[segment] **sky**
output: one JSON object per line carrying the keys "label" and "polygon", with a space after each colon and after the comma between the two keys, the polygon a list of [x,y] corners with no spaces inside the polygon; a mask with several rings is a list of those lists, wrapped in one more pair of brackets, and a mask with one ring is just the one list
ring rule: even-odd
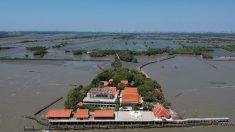
{"label": "sky", "polygon": [[77,31],[100,32],[216,32],[235,33],[235,0],[0,0],[0,31]]}

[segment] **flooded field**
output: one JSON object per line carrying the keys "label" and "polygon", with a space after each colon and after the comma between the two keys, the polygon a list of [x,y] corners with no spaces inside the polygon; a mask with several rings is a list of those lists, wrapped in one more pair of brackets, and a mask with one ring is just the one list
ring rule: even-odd
{"label": "flooded field", "polygon": [[[96,74],[100,72],[96,65],[100,65],[103,67],[109,67],[110,63],[96,62],[60,62],[38,61],[1,61],[0,64],[0,92],[1,103],[0,116],[0,131],[2,132],[23,131],[23,126],[33,126],[40,127],[35,122],[23,118],[24,115],[32,115],[41,108],[61,96],[65,97],[69,88],[78,83],[87,85]],[[163,62],[153,64],[146,67],[144,69],[151,77],[159,81],[162,85],[166,98],[172,103],[172,107],[184,117],[229,117],[234,120],[235,118],[235,109],[233,103],[235,91],[234,68],[235,62],[208,62],[211,64],[216,66],[216,68],[212,67],[198,58],[192,57],[179,56],[173,59]],[[141,131],[156,131],[156,130],[165,132],[172,131],[222,131],[220,130],[233,131],[235,127],[194,127],[192,128],[177,128],[149,129],[104,130],[107,131],[124,131],[128,132]],[[64,100],[63,100],[49,108],[63,108],[63,104]],[[39,116],[43,117],[44,112],[38,115]]]}
{"label": "flooded field", "polygon": [[23,58],[27,55],[29,57],[34,58],[32,52],[26,50],[25,47],[36,46],[43,46],[50,47],[58,45],[63,43],[67,44],[59,48],[50,48],[47,55],[43,58],[84,58],[84,55],[74,55],[69,53],[65,53],[65,51],[72,50],[84,50],[103,49],[107,49],[124,50],[126,49],[134,51],[143,51],[149,48],[164,48],[167,46],[171,47],[175,49],[182,47],[171,40],[159,40],[152,36],[146,39],[145,36],[137,35],[133,38],[119,38],[121,34],[107,34],[77,33],[71,33],[65,34],[61,33],[59,34],[53,33],[55,34],[42,34],[32,33],[30,34],[24,34],[23,36],[19,36],[6,38],[0,38],[0,46],[9,46],[14,48],[6,50],[2,50],[0,53],[0,57],[14,57]]}
{"label": "flooded field", "polygon": [[[24,33],[19,33],[19,35],[7,37],[0,37],[0,46],[5,47],[13,47],[15,48],[0,51],[0,57],[11,57],[22,58],[26,57],[34,58],[33,53],[25,49],[25,47],[40,46],[44,46],[48,48],[48,54],[43,58],[61,58],[59,59],[68,58],[83,58],[88,56],[86,55],[74,55],[70,53],[65,53],[65,51],[76,50],[81,50],[106,49],[124,50],[127,49],[133,51],[144,51],[150,48],[161,48],[170,47],[174,49],[177,49],[183,46],[192,46],[213,47],[221,45],[235,45],[235,34],[177,34],[171,33],[167,34],[155,33],[150,34],[150,33],[129,34],[115,33],[78,33],[74,32],[69,33],[47,32],[26,32]],[[230,52],[219,49],[215,51],[212,55],[217,56],[229,56],[233,54]],[[59,45],[61,44],[66,44],[58,48],[53,48],[51,47]]]}
{"label": "flooded field", "polygon": [[[84,85],[88,84],[95,75],[101,71],[97,68],[97,64],[105,67],[110,65],[109,63],[97,62],[58,62],[36,61],[19,61],[15,62],[11,61],[0,61],[0,102],[1,106],[0,111],[0,132],[19,132],[23,131],[24,126],[38,125],[32,121],[23,118],[23,116],[28,115],[33,115],[37,111],[46,105],[47,105],[59,97],[65,97],[70,87],[71,88],[78,83]],[[50,108],[63,108],[64,99]],[[42,117],[42,114],[37,115]]]}
{"label": "flooded field", "polygon": [[[109,67],[111,62],[76,62],[54,61],[6,61],[0,60],[0,132],[8,132],[23,131],[24,126],[34,126],[39,127],[32,121],[22,118],[26,115],[32,115],[38,110],[50,103],[59,97],[65,97],[69,89],[76,84],[81,84],[85,85],[89,83],[96,74],[101,71],[96,66]],[[163,88],[166,97],[172,105],[172,108],[178,112],[183,118],[192,117],[228,117],[235,121],[235,106],[233,102],[235,99],[235,61],[205,61],[198,57],[188,56],[179,56],[169,60],[152,64],[144,67],[144,71],[152,78],[159,81]],[[14,37],[0,38],[0,46],[8,46],[16,48],[0,50],[0,57],[16,57],[23,58],[27,55],[33,57],[32,52],[25,49],[28,46],[45,46],[50,47],[67,42],[65,46],[58,48],[50,48],[44,58],[75,58],[88,59],[91,57],[87,54],[79,55],[74,55],[70,53],[65,53],[66,50],[72,50],[81,49],[90,50],[98,48],[103,49],[111,48],[114,49],[127,49],[135,51],[142,51],[151,48],[163,48],[167,46],[176,49],[182,47],[182,45],[194,45],[213,46],[218,44],[221,36],[214,36],[217,41],[208,41],[211,36],[205,36],[199,41],[188,41],[189,38],[195,40],[197,35],[192,36],[183,34],[141,34],[127,35],[106,33],[102,34],[90,33],[53,33],[49,34],[41,33],[29,33]],[[165,132],[172,131],[223,131],[233,131],[235,127],[195,127],[193,128],[136,129],[118,130],[104,130],[107,131],[126,131],[124,132],[161,131]],[[132,69],[137,69],[140,65],[150,61],[154,61],[163,55],[157,55],[155,56],[137,56],[139,63],[123,62],[123,66]],[[213,54],[215,56],[230,56],[235,54],[221,49],[216,49]],[[226,44],[234,44],[234,35],[222,35],[226,40]],[[51,107],[56,108],[63,108],[64,99]],[[104,59],[113,59],[113,57],[108,56]],[[43,112],[37,116],[43,117]]]}
{"label": "flooded field", "polygon": [[153,64],[146,67],[144,69],[149,75],[150,77],[159,81],[163,88],[166,97],[172,104],[172,108],[176,110],[182,116],[185,118],[190,117],[228,117],[235,121],[235,106],[233,102],[235,99],[235,61],[217,62],[209,61],[207,62],[196,57],[184,56],[177,56],[177,57],[166,61]]}

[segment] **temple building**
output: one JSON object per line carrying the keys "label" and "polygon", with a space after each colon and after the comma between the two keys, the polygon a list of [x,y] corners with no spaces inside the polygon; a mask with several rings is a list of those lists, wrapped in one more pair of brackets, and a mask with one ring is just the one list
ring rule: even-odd
{"label": "temple building", "polygon": [[71,117],[72,113],[72,109],[55,109],[53,110],[49,110],[46,115],[47,118],[50,119],[69,119]]}
{"label": "temple building", "polygon": [[125,87],[124,90],[122,90],[120,97],[121,97],[120,101],[121,105],[125,106],[140,105],[141,105],[143,101],[142,98],[138,93],[138,89],[134,87]]}
{"label": "temple building", "polygon": [[82,120],[90,118],[89,117],[89,110],[87,109],[79,109],[75,112],[77,113],[74,115],[75,120],[76,119]]}
{"label": "temple building", "polygon": [[101,107],[115,107],[117,99],[117,97],[119,93],[119,92],[116,87],[106,87],[104,88],[91,88],[89,92],[88,92],[86,97],[83,99],[83,103],[87,105]]}
{"label": "temple building", "polygon": [[158,103],[155,105],[154,105],[152,110],[154,114],[155,117],[163,119],[166,118],[164,119],[169,119],[171,117],[170,113],[165,107]]}
{"label": "temple building", "polygon": [[102,120],[109,119],[115,119],[115,114],[114,110],[95,110],[94,113],[93,118],[94,116],[94,119]]}

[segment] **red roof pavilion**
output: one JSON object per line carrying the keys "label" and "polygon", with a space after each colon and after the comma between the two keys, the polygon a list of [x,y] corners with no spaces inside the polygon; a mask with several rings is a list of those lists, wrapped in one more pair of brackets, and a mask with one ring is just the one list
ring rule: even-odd
{"label": "red roof pavilion", "polygon": [[129,93],[133,93],[138,94],[138,91],[136,87],[125,87],[123,91],[122,89],[122,93],[121,94],[127,93],[125,94]]}
{"label": "red roof pavilion", "polygon": [[94,118],[113,118],[114,116],[114,110],[95,110],[94,113]]}
{"label": "red roof pavilion", "polygon": [[159,103],[155,105],[154,106],[152,110],[155,116],[159,118],[170,118],[170,116],[171,116],[169,111],[160,104]]}
{"label": "red roof pavilion", "polygon": [[134,87],[125,87],[124,90],[123,89],[121,93],[122,99],[121,103],[124,104],[141,104],[141,97],[138,93],[138,89]]}
{"label": "red roof pavilion", "polygon": [[88,109],[78,109],[75,115],[74,114],[74,118],[85,119],[83,118],[88,118],[89,117],[89,113]]}
{"label": "red roof pavilion", "polygon": [[126,93],[122,95],[122,102],[120,103],[125,104],[141,104],[141,100],[139,99],[141,99],[140,95],[139,95],[135,93],[130,93],[132,94],[127,93],[126,95]]}
{"label": "red roof pavilion", "polygon": [[47,118],[69,118],[70,117],[72,113],[72,109],[59,109],[55,110],[49,110],[46,115]]}

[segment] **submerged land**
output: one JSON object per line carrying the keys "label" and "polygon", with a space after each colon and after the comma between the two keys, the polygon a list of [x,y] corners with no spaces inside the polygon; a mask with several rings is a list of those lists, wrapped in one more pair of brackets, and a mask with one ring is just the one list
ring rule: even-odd
{"label": "submerged land", "polygon": [[[94,83],[93,78],[103,70],[109,69],[117,54],[122,62],[123,67],[134,71],[138,71],[140,66],[150,62],[157,62],[142,68],[153,80],[157,80],[159,86],[153,86],[160,89],[165,94],[161,104],[165,104],[165,98],[172,104],[164,106],[176,111],[182,118],[197,117],[229,117],[234,120],[234,110],[233,105],[229,105],[234,96],[234,87],[235,83],[233,70],[234,44],[235,34],[207,34],[149,33],[130,34],[114,33],[84,33],[62,32],[2,32],[0,40],[1,49],[0,53],[2,72],[5,76],[2,75],[2,97],[9,99],[11,103],[16,105],[18,99],[22,101],[23,108],[16,114],[7,107],[1,110],[0,120],[4,125],[3,121],[7,119],[6,112],[18,115],[11,122],[18,124],[19,121],[24,120],[24,123],[20,123],[15,129],[22,130],[23,126],[29,126],[33,125],[40,128],[35,122],[22,118],[26,115],[32,115],[38,110],[57,98],[62,96],[64,101],[59,102],[36,116],[40,119],[45,118],[46,112],[51,109],[59,109],[64,108],[64,103],[67,93],[77,87],[82,85],[86,89],[90,82]],[[140,94],[145,99],[152,96],[144,90],[140,90]],[[175,55],[177,57],[164,61],[158,61],[163,57],[170,56]],[[72,108],[78,104],[81,100],[72,100],[76,101],[71,105],[65,107]],[[28,100],[26,106],[26,97],[41,100],[41,101]],[[3,131],[9,129],[6,123],[2,128]],[[25,74],[25,78],[20,78],[17,73]],[[159,102],[159,100],[147,100],[147,102]],[[134,80],[127,78],[121,78],[131,82]],[[25,110],[29,105],[34,108]],[[25,93],[32,90],[31,95]],[[56,72],[56,76],[49,77]],[[9,104],[9,101],[2,104]],[[222,62],[213,60],[223,60]],[[17,83],[12,83],[14,79]],[[106,80],[112,78],[103,78]],[[11,67],[12,71],[7,68]],[[129,86],[135,86],[135,84]],[[89,107],[88,109],[94,109]]]}
{"label": "submerged land", "polygon": [[39,58],[68,59],[88,59],[94,57],[104,57],[108,55],[114,55],[117,53],[119,53],[122,60],[130,62],[131,61],[135,62],[139,61],[134,58],[139,55],[147,55],[147,56],[165,53],[172,54],[182,54],[201,55],[205,58],[211,59],[221,57],[234,57],[235,34],[224,34],[206,33],[202,34],[192,33],[94,33],[60,32],[1,32],[0,35],[1,40],[0,45],[0,58]]}

